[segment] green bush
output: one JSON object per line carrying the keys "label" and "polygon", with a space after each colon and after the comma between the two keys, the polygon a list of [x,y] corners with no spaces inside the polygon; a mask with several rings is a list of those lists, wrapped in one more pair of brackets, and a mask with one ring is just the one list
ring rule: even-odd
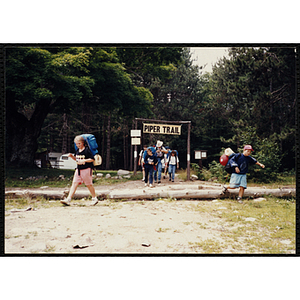
{"label": "green bush", "polygon": [[198,164],[193,164],[191,165],[193,170],[198,173],[197,174],[197,175],[200,180],[209,181],[213,181],[224,182],[228,179],[230,175],[224,170],[224,166],[214,160],[209,164],[209,168],[208,169],[204,167],[201,170]]}

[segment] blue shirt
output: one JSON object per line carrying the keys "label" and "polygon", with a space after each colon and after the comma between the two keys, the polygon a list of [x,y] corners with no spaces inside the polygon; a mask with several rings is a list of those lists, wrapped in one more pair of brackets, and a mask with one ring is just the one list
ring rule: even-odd
{"label": "blue shirt", "polygon": [[[257,160],[254,158],[250,156],[245,156],[242,154],[234,154],[232,158],[231,159],[231,166],[234,167],[238,167],[240,171],[239,175],[240,174],[244,174],[248,173],[248,166],[256,164]],[[236,171],[233,172],[236,173]]]}
{"label": "blue shirt", "polygon": [[[154,155],[149,156],[148,154],[147,154],[144,161],[145,162],[145,166],[154,166],[157,162],[157,157]],[[155,164],[152,164],[153,163]]]}

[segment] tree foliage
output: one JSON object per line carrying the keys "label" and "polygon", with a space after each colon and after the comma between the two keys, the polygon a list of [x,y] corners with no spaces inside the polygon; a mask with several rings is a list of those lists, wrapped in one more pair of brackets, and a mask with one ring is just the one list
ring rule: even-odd
{"label": "tree foliage", "polygon": [[[68,47],[38,48],[17,47],[6,49],[6,110],[7,114],[6,147],[6,163],[21,166],[33,166],[35,151],[46,149],[59,152],[73,150],[73,137],[81,133],[95,133],[99,146],[99,150],[105,161],[102,168],[132,168],[133,155],[129,133],[134,125],[134,118],[139,117],[175,121],[186,120],[192,122],[191,139],[191,154],[195,150],[208,150],[209,159],[204,163],[208,164],[214,160],[218,161],[221,149],[231,147],[236,151],[241,151],[243,144],[252,144],[255,150],[254,155],[267,165],[267,173],[272,174],[294,167],[295,111],[295,54],[293,48],[275,47],[238,47],[230,48],[228,57],[223,57],[214,65],[212,73],[203,74],[200,67],[193,65],[189,50],[181,47]],[[154,143],[157,139],[161,139],[172,148],[178,149],[181,160],[181,167],[185,167],[187,130],[183,124],[181,136],[147,136],[144,140],[148,143]],[[253,176],[260,179],[262,172],[255,171]]]}
{"label": "tree foliage", "polygon": [[[238,149],[245,143],[253,144],[253,147],[259,148],[260,144],[255,142],[263,140],[267,143],[279,144],[281,159],[289,158],[295,154],[291,150],[291,142],[295,137],[295,54],[293,48],[231,48],[229,52],[229,58],[223,58],[214,66],[212,75],[209,77],[207,87],[207,107],[212,114],[217,117],[223,128],[220,139],[226,145],[230,145]],[[249,135],[249,132],[255,132],[255,135]],[[274,157],[277,151],[274,146]],[[291,158],[289,168],[293,163]]]}

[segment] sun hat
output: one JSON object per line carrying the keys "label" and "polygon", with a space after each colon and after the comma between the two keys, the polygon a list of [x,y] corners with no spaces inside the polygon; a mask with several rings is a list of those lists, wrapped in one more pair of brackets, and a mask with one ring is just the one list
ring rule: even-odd
{"label": "sun hat", "polygon": [[244,148],[244,150],[249,150],[254,151],[251,145],[245,145]]}
{"label": "sun hat", "polygon": [[156,147],[160,148],[161,146],[162,148],[163,142],[159,140],[158,140],[157,139],[157,143]]}

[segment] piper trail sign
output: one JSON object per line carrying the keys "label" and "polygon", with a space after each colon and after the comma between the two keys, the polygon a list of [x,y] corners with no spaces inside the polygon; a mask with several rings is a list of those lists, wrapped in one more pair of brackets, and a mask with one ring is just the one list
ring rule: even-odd
{"label": "piper trail sign", "polygon": [[143,123],[143,133],[165,134],[177,135],[181,135],[181,125],[176,125],[158,124],[149,124]]}

